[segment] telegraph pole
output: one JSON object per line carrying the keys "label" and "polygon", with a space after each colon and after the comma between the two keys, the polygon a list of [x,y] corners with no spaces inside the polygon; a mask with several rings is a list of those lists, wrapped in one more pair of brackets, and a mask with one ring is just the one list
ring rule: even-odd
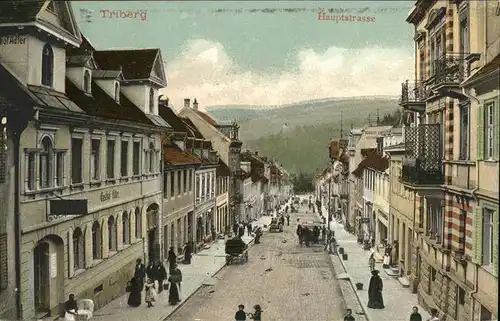
{"label": "telegraph pole", "polygon": [[380,123],[379,110],[379,109],[377,109],[377,116],[376,123],[377,121],[377,125],[378,127]]}
{"label": "telegraph pole", "polygon": [[341,111],[340,118],[340,139],[344,138],[343,137],[343,111]]}

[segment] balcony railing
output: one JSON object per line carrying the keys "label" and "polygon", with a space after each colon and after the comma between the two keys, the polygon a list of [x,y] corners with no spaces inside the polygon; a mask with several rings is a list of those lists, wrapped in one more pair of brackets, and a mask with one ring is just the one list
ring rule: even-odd
{"label": "balcony railing", "polygon": [[405,128],[405,156],[403,160],[403,166],[401,176],[402,181],[410,184],[419,185],[437,185],[442,184],[444,180],[442,160],[442,133],[441,124],[422,124],[415,127]]}
{"label": "balcony railing", "polygon": [[435,60],[434,65],[434,77],[433,84],[434,86],[451,85],[458,85],[470,75],[471,54],[467,53],[446,53],[440,58]]}
{"label": "balcony railing", "polygon": [[400,105],[403,106],[410,103],[425,103],[426,97],[427,99],[426,89],[422,81],[408,81],[402,83],[402,91],[400,99]]}

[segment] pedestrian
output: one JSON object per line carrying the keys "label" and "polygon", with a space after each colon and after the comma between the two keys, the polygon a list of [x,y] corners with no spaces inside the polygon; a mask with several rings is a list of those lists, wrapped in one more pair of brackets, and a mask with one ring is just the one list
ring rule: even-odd
{"label": "pedestrian", "polygon": [[248,222],[246,228],[247,226],[247,235],[250,236],[251,236],[252,232],[252,226],[251,222]]}
{"label": "pedestrian", "polygon": [[252,320],[258,321],[262,321],[261,320],[262,309],[261,306],[257,304],[257,305],[254,306],[254,313],[250,313],[249,316]]}
{"label": "pedestrian", "polygon": [[288,213],[286,216],[287,224],[287,226],[290,226],[290,216]]}
{"label": "pedestrian", "polygon": [[167,272],[163,263],[161,262],[157,262],[156,269],[156,275],[158,283],[158,293],[161,293],[164,289],[164,284],[167,277]]}
{"label": "pedestrian", "polygon": [[410,321],[422,321],[422,317],[420,313],[418,311],[418,307],[414,306],[412,310],[412,312],[410,316]]}
{"label": "pedestrian", "polygon": [[153,261],[151,261],[146,268],[146,275],[147,279],[151,279],[153,283],[155,282],[156,278],[155,271],[156,273],[157,269]]}
{"label": "pedestrian", "polygon": [[380,278],[378,269],[371,272],[372,276],[370,280],[368,292],[369,298],[368,302],[367,307],[373,309],[381,309],[385,308],[382,295],[383,285],[382,279]]}
{"label": "pedestrian", "polygon": [[75,321],[78,311],[78,306],[73,294],[69,294],[69,300],[65,302],[65,321]]}
{"label": "pedestrian", "polygon": [[355,319],[352,315],[352,311],[351,309],[347,309],[346,311],[346,315],[344,317],[344,321],[355,321]]}
{"label": "pedestrian", "polygon": [[169,271],[172,271],[177,262],[177,257],[174,251],[174,247],[170,247],[169,252],[168,250],[167,261],[169,264]]}
{"label": "pedestrian", "polygon": [[243,223],[240,223],[238,230],[238,234],[237,234],[240,238],[244,236],[245,232],[245,228]]}
{"label": "pedestrian", "polygon": [[302,239],[303,229],[300,223],[297,226],[296,233],[298,237],[299,243],[301,246],[302,244]]}
{"label": "pedestrian", "polygon": [[238,235],[238,230],[239,226],[238,223],[235,222],[233,225],[233,233],[235,236]]}
{"label": "pedestrian", "polygon": [[332,233],[329,241],[330,247],[330,254],[336,254],[337,252],[337,244],[336,240],[335,235],[336,234]]}
{"label": "pedestrian", "polygon": [[128,301],[128,305],[132,307],[139,307],[141,304],[142,289],[142,285],[135,277],[130,280],[130,281],[127,286],[127,290],[129,293]]}
{"label": "pedestrian", "polygon": [[432,308],[430,309],[431,315],[431,317],[426,321],[440,321],[439,317],[438,316],[438,310],[436,308]]}
{"label": "pedestrian", "polygon": [[136,264],[134,273],[134,277],[137,283],[141,290],[142,291],[144,284],[144,280],[146,275],[145,270],[145,265],[143,264],[141,259],[140,258],[136,260]]}
{"label": "pedestrian", "polygon": [[148,279],[148,281],[145,286],[145,302],[146,302],[148,307],[154,307],[153,302],[155,301],[156,295],[155,285],[153,280],[152,279]]}
{"label": "pedestrian", "polygon": [[374,253],[373,251],[370,255],[369,260],[369,265],[370,271],[374,271],[375,269],[375,262]]}
{"label": "pedestrian", "polygon": [[191,264],[192,254],[192,250],[190,244],[190,242],[188,242],[185,244],[184,257],[183,264]]}
{"label": "pedestrian", "polygon": [[241,305],[238,305],[238,310],[235,314],[235,320],[238,321],[246,321],[246,318],[247,314],[248,313],[244,312],[244,308],[245,308],[243,304],[239,304]]}
{"label": "pedestrian", "polygon": [[171,305],[175,305],[179,303],[180,301],[180,285],[182,281],[182,274],[180,270],[178,269],[176,265],[175,265],[168,280],[169,282],[169,304]]}

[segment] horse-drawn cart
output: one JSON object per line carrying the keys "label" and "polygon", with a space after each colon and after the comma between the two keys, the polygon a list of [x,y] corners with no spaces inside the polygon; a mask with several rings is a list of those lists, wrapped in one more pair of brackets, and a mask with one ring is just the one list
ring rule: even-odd
{"label": "horse-drawn cart", "polygon": [[248,248],[244,241],[240,237],[236,236],[236,237],[227,240],[225,246],[226,259],[226,263],[229,265],[234,263],[241,264],[248,262]]}
{"label": "horse-drawn cart", "polygon": [[280,223],[277,218],[272,218],[271,222],[269,226],[269,232],[283,232],[283,224]]}

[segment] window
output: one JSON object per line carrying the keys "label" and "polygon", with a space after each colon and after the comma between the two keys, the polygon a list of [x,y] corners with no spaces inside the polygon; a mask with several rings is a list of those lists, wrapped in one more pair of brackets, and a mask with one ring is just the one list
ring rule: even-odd
{"label": "window", "polygon": [[42,54],[42,77],[41,81],[42,85],[53,87],[53,78],[54,60],[54,56],[52,47],[48,44],[47,44],[43,47]]}
{"label": "window", "polygon": [[188,170],[188,177],[189,191],[192,191],[192,171],[190,170]]}
{"label": "window", "polygon": [[470,112],[470,106],[471,105],[467,104],[460,106],[460,154],[459,156],[461,160],[468,160],[470,156]]}
{"label": "window", "polygon": [[36,185],[35,162],[35,153],[27,153],[26,157],[27,169],[27,189],[32,191],[36,189]]}
{"label": "window", "polygon": [[133,145],[133,165],[132,167],[134,176],[139,175],[140,175],[140,142],[134,142]]}
{"label": "window", "polygon": [[493,265],[493,243],[495,238],[493,232],[493,225],[494,211],[488,208],[484,208],[483,211],[483,252],[483,265]]}
{"label": "window", "polygon": [[128,141],[121,141],[121,176],[123,177],[127,177],[128,175]]}
{"label": "window", "polygon": [[72,138],[71,155],[72,161],[71,168],[72,180],[72,184],[82,183],[83,179],[82,170],[82,162],[83,156],[82,154],[83,140],[78,138]]}
{"label": "window", "polygon": [[204,200],[206,196],[206,189],[205,191],[206,185],[206,175],[203,175],[202,179],[201,180],[201,196]]}
{"label": "window", "polygon": [[122,242],[125,246],[126,245],[130,244],[130,220],[127,212],[123,212],[122,219]]}
{"label": "window", "polygon": [[40,184],[40,188],[47,188],[51,186],[52,174],[52,143],[49,137],[44,137],[41,143],[42,149],[39,155],[39,170]]}
{"label": "window", "polygon": [[115,220],[113,216],[108,217],[108,248],[110,252],[115,252],[117,249],[117,228]]}
{"label": "window", "polygon": [[174,197],[175,193],[175,172],[171,172],[169,173],[170,179],[170,196],[173,197]]}
{"label": "window", "polygon": [[425,55],[423,51],[420,53],[419,62],[419,78],[421,81],[425,79]]}
{"label": "window", "polygon": [[426,210],[427,227],[427,231],[431,239],[435,239],[437,243],[442,243],[443,223],[443,213],[440,200],[427,199]]}
{"label": "window", "polygon": [[65,153],[63,152],[57,152],[56,155],[56,182],[57,186],[64,186],[64,163]]}
{"label": "window", "polygon": [[91,171],[91,179],[94,181],[99,181],[100,179],[100,139],[92,139],[91,144],[91,153],[90,157],[91,165],[90,163]]}
{"label": "window", "polygon": [[92,227],[92,233],[93,259],[97,260],[102,258],[101,237],[101,231],[100,226],[98,222],[94,222],[93,226]]}
{"label": "window", "polygon": [[188,190],[187,178],[188,172],[189,171],[185,170],[183,172],[183,180],[184,192],[185,194]]}
{"label": "window", "polygon": [[154,89],[152,88],[150,88],[149,95],[149,113],[153,113],[154,111],[155,100],[155,96]]}
{"label": "window", "polygon": [[6,178],[6,151],[7,147],[6,136],[6,127],[4,123],[5,117],[4,117],[0,126],[0,183],[4,183]]}
{"label": "window", "polygon": [[149,173],[154,173],[155,171],[155,155],[156,157],[154,143],[151,142],[149,148]]}
{"label": "window", "polygon": [[85,70],[84,75],[84,90],[86,93],[90,93],[91,91],[91,77],[90,72],[89,70]]}
{"label": "window", "polygon": [[493,320],[493,316],[491,312],[488,309],[481,305],[480,316],[480,321],[489,321]]}
{"label": "window", "polygon": [[120,84],[117,82],[115,82],[114,93],[114,98],[117,103],[120,103]]}
{"label": "window", "polygon": [[469,39],[469,29],[467,13],[465,12],[462,14],[461,12],[460,21],[460,29],[459,33],[460,41],[460,52],[463,53],[469,53],[470,40]]}
{"label": "window", "polygon": [[484,135],[485,143],[484,141],[485,155],[485,159],[494,159],[495,152],[495,144],[497,143],[498,137],[495,137],[495,116],[496,118],[495,111],[495,106],[494,101],[485,105],[484,124]]}
{"label": "window", "polygon": [[85,243],[84,236],[81,229],[78,226],[73,232],[73,257],[74,263],[73,261],[75,271],[78,270],[85,269],[85,247],[84,249]]}
{"label": "window", "polygon": [[115,176],[114,169],[115,141],[113,140],[108,140],[107,143],[107,160],[106,158],[107,166],[107,179],[114,179]]}
{"label": "window", "polygon": [[177,171],[177,189],[179,196],[182,192],[182,185],[181,187],[182,179],[182,171]]}
{"label": "window", "polygon": [[136,239],[140,239],[141,238],[142,230],[142,223],[140,211],[139,207],[136,207],[134,215],[135,215],[135,237]]}
{"label": "window", "polygon": [[457,286],[458,289],[457,294],[457,301],[459,305],[464,306],[465,302],[465,290],[459,286]]}

